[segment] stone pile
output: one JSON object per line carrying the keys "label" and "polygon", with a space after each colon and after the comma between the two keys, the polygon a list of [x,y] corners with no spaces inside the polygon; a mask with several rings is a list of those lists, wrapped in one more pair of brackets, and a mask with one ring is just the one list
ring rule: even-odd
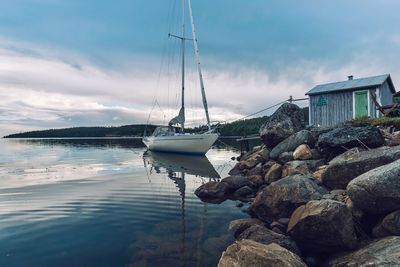
{"label": "stone pile", "polygon": [[226,249],[220,260],[219,266],[393,266],[400,266],[400,146],[388,134],[375,126],[357,127],[348,126],[329,129],[306,129],[301,111],[296,105],[284,104],[259,131],[264,144],[243,155],[227,177],[218,182],[208,182],[199,187],[194,193],[206,202],[219,203],[228,199],[237,199],[250,202],[249,214],[254,217],[231,222],[230,229],[237,241]]}

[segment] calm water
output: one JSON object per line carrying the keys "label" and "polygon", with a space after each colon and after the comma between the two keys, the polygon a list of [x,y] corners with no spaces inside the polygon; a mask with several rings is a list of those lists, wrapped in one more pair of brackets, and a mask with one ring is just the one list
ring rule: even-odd
{"label": "calm water", "polygon": [[235,162],[229,160],[238,153],[221,143],[204,157],[181,156],[156,153],[147,153],[139,140],[129,139],[59,139],[55,140],[0,140],[0,266],[216,266],[222,252],[233,240],[226,228],[231,220],[248,216],[231,200],[218,205],[202,203],[192,192],[202,183],[225,176]]}

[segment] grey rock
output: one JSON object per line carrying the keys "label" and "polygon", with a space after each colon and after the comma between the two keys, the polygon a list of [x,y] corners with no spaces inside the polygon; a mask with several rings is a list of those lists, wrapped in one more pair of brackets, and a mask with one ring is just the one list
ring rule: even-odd
{"label": "grey rock", "polygon": [[269,117],[267,121],[260,129],[260,135],[264,143],[268,148],[272,148],[291,135],[305,128],[306,123],[304,113],[297,105],[286,103],[279,108]]}
{"label": "grey rock", "polygon": [[337,128],[333,130],[326,133],[320,135],[318,140],[317,145],[321,152],[325,154],[339,154],[343,152],[347,149],[359,146],[366,146],[369,148],[374,148],[382,146],[384,143],[384,139],[381,133],[377,127],[373,126],[367,126],[365,127],[349,127]]}
{"label": "grey rock", "polygon": [[272,183],[259,192],[251,206],[251,211],[260,219],[270,223],[275,220],[284,217],[289,217],[295,209],[311,200],[316,200],[321,199],[323,195],[327,193],[327,190],[317,185],[311,177],[302,175],[295,175],[287,177],[281,179],[276,182]]}
{"label": "grey rock", "polygon": [[316,141],[314,137],[310,131],[306,130],[302,130],[290,136],[281,142],[272,149],[269,156],[273,159],[278,159],[279,155],[285,152],[288,152],[293,151],[301,145],[304,144],[308,145],[310,147],[314,147]]}
{"label": "grey rock", "polygon": [[395,210],[400,209],[400,159],[391,163],[371,170],[359,176],[350,182],[347,187],[347,193],[356,206],[368,213],[377,214],[384,214]]}
{"label": "grey rock", "polygon": [[383,147],[360,152],[342,155],[339,156],[330,161],[327,167],[321,177],[323,184],[332,189],[345,189],[349,182],[358,176],[368,171],[378,167],[392,162],[400,158],[400,145],[395,147]]}
{"label": "grey rock", "polygon": [[354,248],[357,244],[357,240],[354,229],[354,225],[351,214],[346,205],[340,202],[332,200],[320,200],[316,201],[311,201],[295,210],[290,219],[288,230],[289,235],[293,237],[302,249],[312,252],[321,252],[330,253]]}
{"label": "grey rock", "polygon": [[273,231],[263,226],[259,225],[253,225],[243,231],[237,238],[239,240],[246,239],[251,240],[267,245],[273,243],[275,243],[283,247],[300,256],[302,255],[296,243],[291,237],[280,234]]}
{"label": "grey rock", "polygon": [[351,252],[333,256],[324,266],[331,267],[345,267],[366,266],[370,267],[391,266],[399,266],[400,260],[400,237],[395,236],[391,236],[385,238],[374,240],[361,248],[357,250]]}
{"label": "grey rock", "polygon": [[331,131],[336,128],[338,127],[322,127],[312,126],[308,126],[306,129],[310,131],[313,135],[317,141],[320,135]]}
{"label": "grey rock", "polygon": [[260,267],[306,267],[306,264],[302,261],[300,257],[286,249],[276,244],[265,245],[251,240],[240,240],[229,246],[223,253],[218,264],[218,267],[247,267],[251,266]]}

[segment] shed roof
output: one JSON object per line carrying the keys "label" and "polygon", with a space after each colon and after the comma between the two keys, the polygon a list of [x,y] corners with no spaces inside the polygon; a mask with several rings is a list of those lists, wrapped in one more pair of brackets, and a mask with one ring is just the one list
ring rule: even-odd
{"label": "shed roof", "polygon": [[396,93],[393,83],[391,79],[390,74],[383,74],[385,75],[374,76],[344,81],[324,84],[318,85],[316,86],[306,93],[306,95],[315,95],[328,93],[342,91],[346,91],[379,86],[383,84],[387,80],[392,93]]}

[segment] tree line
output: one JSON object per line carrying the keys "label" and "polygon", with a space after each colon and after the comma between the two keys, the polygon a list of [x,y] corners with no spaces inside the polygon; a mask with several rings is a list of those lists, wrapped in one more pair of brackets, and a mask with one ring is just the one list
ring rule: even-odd
{"label": "tree line", "polygon": [[[59,129],[53,129],[37,131],[24,132],[5,136],[5,138],[63,138],[68,137],[72,138],[85,137],[142,137],[144,134],[149,135],[154,131],[157,126],[155,125],[135,124],[137,125],[128,125],[116,127],[79,127]],[[221,136],[246,136],[256,134],[258,134],[260,127],[267,121],[268,116],[261,117],[237,121],[218,126],[217,129]],[[205,131],[207,130],[207,126],[201,126],[198,127],[186,129],[184,130],[189,133]],[[303,111],[307,122],[308,120],[308,107],[302,109]]]}

